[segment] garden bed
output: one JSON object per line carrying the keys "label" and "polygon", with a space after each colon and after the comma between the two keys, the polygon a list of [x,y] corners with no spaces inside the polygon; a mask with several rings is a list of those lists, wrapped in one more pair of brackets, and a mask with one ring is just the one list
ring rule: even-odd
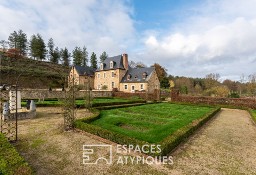
{"label": "garden bed", "polygon": [[162,146],[160,155],[166,155],[189,136],[198,128],[202,125],[219,111],[219,108],[207,106],[184,105],[165,103],[159,103],[157,104],[153,104],[108,110],[98,111],[94,116],[76,121],[74,125],[78,128],[99,136],[113,141],[120,144],[131,144],[135,145],[154,144],[158,144]]}

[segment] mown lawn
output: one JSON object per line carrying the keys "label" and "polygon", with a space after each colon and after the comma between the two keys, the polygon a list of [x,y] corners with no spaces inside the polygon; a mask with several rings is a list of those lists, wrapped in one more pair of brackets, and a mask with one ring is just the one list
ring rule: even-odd
{"label": "mown lawn", "polygon": [[176,104],[164,103],[158,104],[150,104],[146,105],[123,108],[108,110],[101,111],[100,118],[90,123],[96,125],[108,130],[126,135],[130,137],[133,137],[139,140],[146,141],[150,143],[156,143],[161,141],[165,138],[179,129],[187,125],[193,121],[202,117],[208,113],[214,110],[216,108],[204,106],[197,106]]}

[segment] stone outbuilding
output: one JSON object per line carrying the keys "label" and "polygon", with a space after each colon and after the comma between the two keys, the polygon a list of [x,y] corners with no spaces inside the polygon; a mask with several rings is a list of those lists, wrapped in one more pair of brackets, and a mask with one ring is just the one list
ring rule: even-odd
{"label": "stone outbuilding", "polygon": [[94,75],[95,69],[87,66],[79,66],[75,65],[74,67],[73,65],[70,71],[68,79],[69,85],[69,86],[72,85],[74,79],[74,85],[81,86],[85,89],[88,88],[85,86],[89,85],[89,88],[92,89],[94,88]]}

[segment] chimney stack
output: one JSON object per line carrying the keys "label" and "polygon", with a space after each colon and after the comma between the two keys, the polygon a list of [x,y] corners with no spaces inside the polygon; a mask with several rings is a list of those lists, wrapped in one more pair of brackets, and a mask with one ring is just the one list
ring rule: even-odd
{"label": "chimney stack", "polygon": [[126,70],[128,70],[128,66],[129,68],[128,63],[128,54],[124,53],[122,56],[123,60],[123,65]]}

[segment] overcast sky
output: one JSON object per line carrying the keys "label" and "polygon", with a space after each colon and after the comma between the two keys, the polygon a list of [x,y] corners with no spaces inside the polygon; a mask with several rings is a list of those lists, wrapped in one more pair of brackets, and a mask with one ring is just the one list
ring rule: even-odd
{"label": "overcast sky", "polygon": [[32,34],[40,33],[46,42],[52,37],[56,45],[62,48],[67,47],[71,52],[76,45],[82,47],[85,45],[90,53],[94,51],[99,56],[103,51],[107,52],[110,57],[124,53],[128,53],[130,60],[143,62],[149,66],[156,62],[167,68],[169,74],[181,76],[202,77],[209,73],[219,73],[223,79],[227,78],[237,80],[243,74],[248,75],[256,72],[256,0],[150,0],[56,0],[0,0],[0,40],[7,40],[10,33],[16,30],[22,29],[27,35],[29,40]]}

